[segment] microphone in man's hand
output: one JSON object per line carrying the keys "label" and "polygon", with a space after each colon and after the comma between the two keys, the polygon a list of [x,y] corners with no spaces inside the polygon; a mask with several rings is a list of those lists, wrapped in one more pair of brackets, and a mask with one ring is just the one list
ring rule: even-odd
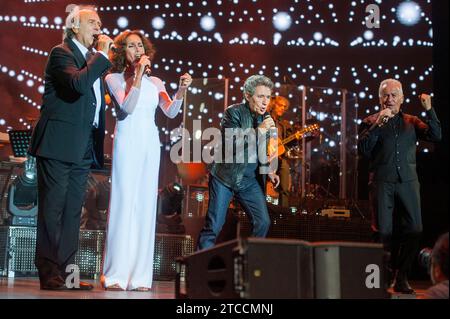
{"label": "microphone in man's hand", "polygon": [[[270,114],[267,112],[265,112],[264,115],[264,120],[271,118]],[[271,127],[275,127],[273,124]]]}
{"label": "microphone in man's hand", "polygon": [[[275,125],[273,125],[275,124],[271,125],[269,129],[270,133],[270,136],[273,138],[277,138],[278,136],[278,130],[277,130]],[[265,112],[264,116],[264,120],[271,118],[270,114],[267,112]]]}
{"label": "microphone in man's hand", "polygon": [[113,52],[117,54],[119,51],[117,47],[112,43],[111,43],[109,47],[109,49]]}
{"label": "microphone in man's hand", "polygon": [[[390,117],[387,115],[382,118],[382,123],[383,125],[387,123],[389,121]],[[391,115],[392,114],[392,110],[390,110]]]}
{"label": "microphone in man's hand", "polygon": [[[108,49],[115,53],[118,53],[118,48],[116,48],[113,42],[111,42]],[[98,43],[99,37],[100,34],[96,34],[94,35],[93,36],[94,40],[93,47],[95,47],[96,48]]]}

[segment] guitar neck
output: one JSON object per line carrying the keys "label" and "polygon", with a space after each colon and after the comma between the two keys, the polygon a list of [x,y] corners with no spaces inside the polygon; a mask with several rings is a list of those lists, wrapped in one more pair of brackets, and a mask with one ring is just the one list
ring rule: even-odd
{"label": "guitar neck", "polygon": [[281,142],[283,145],[290,142],[295,139],[297,139],[297,135],[299,135],[299,139],[304,133],[302,129],[301,131],[298,132],[293,134],[281,141]]}

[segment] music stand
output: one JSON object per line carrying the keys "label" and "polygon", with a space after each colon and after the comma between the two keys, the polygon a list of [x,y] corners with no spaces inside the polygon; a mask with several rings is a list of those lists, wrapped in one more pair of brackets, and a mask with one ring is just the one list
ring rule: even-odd
{"label": "music stand", "polygon": [[37,216],[38,211],[36,167],[36,158],[28,155],[28,148],[31,140],[32,130],[13,130],[8,132],[14,157],[22,158],[26,158],[23,172],[10,184],[8,194],[8,210],[11,216],[10,224],[14,226],[36,226]]}
{"label": "music stand", "polygon": [[11,145],[14,157],[27,157],[28,148],[30,143],[32,132],[32,130],[12,130],[8,132]]}

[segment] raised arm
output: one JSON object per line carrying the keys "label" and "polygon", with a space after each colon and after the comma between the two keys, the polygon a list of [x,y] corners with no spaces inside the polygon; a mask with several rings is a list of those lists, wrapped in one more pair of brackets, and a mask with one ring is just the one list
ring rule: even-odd
{"label": "raised arm", "polygon": [[123,111],[128,114],[132,114],[137,104],[138,99],[140,94],[140,89],[135,86],[131,86],[130,90],[126,93],[126,84],[124,80],[122,75],[118,73],[113,73],[106,76],[105,80],[107,84],[108,88],[115,105],[119,107]]}
{"label": "raised arm", "polygon": [[59,46],[52,49],[47,67],[47,71],[54,76],[61,85],[82,95],[88,93],[92,88],[93,84],[112,65],[110,61],[99,52],[96,53],[89,62],[87,62],[86,66],[81,69],[78,68],[73,53],[66,49],[60,46]]}
{"label": "raised arm", "polygon": [[180,77],[180,84],[174,100],[171,99],[166,90],[164,85],[160,79],[156,77],[151,77],[152,82],[155,84],[158,90],[159,100],[159,106],[167,117],[171,118],[175,118],[177,115],[181,107],[183,102],[183,98],[188,86],[191,84],[192,80],[188,74],[184,74],[184,75]]}

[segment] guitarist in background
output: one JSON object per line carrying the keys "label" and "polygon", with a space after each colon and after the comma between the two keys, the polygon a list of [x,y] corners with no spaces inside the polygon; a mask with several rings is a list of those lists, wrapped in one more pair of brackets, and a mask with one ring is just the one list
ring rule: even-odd
{"label": "guitarist in background", "polygon": [[[278,130],[278,138],[282,140],[284,139],[293,133],[293,127],[287,120],[283,120],[282,117],[289,108],[290,104],[289,100],[282,96],[275,96],[271,98],[271,100],[268,109],[270,114],[273,119]],[[278,162],[279,163],[278,168],[277,174],[280,178],[279,193],[279,203],[281,207],[289,207],[289,189],[290,167],[288,159],[285,157],[284,153],[279,157]]]}

